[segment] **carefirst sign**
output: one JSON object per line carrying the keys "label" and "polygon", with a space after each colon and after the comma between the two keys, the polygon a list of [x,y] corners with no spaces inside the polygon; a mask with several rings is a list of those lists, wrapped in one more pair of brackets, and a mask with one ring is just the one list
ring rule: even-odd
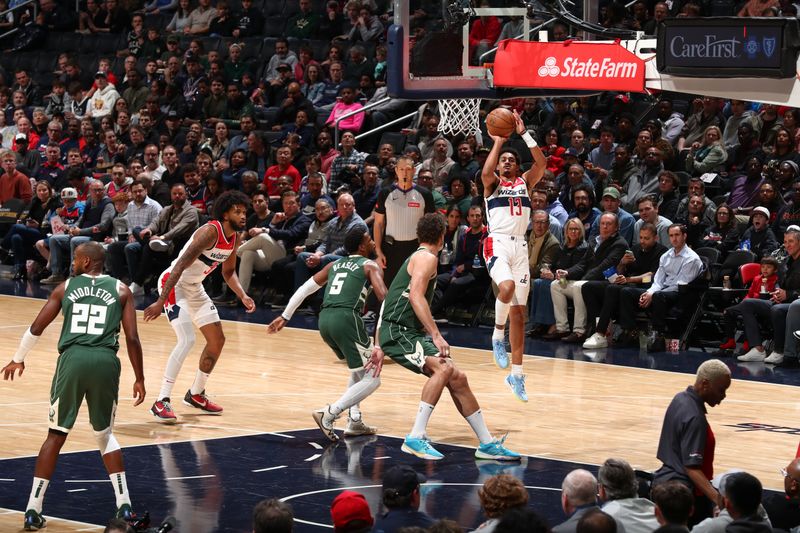
{"label": "carefirst sign", "polygon": [[798,26],[798,19],[719,17],[708,18],[670,19],[663,22],[658,29],[656,63],[659,71],[667,74],[692,77],[794,77],[796,70]]}
{"label": "carefirst sign", "polygon": [[500,43],[495,59],[493,71],[494,86],[501,87],[615,91],[624,92],[644,92],[645,66],[643,60],[616,43],[600,43],[573,41],[549,43],[514,40],[507,40]]}

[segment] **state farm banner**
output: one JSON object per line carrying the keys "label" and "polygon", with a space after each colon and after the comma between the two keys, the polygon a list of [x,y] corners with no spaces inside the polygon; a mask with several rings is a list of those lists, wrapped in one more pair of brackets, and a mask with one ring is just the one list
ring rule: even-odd
{"label": "state farm banner", "polygon": [[498,87],[512,87],[611,91],[624,92],[644,92],[645,78],[645,66],[644,61],[617,43],[599,43],[572,41],[546,43],[517,40],[505,40],[500,43],[495,59],[493,70],[494,85]]}

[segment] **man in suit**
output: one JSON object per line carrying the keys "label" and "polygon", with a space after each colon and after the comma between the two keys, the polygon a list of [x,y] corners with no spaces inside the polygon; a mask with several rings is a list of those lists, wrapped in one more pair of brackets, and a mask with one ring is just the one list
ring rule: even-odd
{"label": "man in suit", "polygon": [[552,528],[552,533],[575,533],[578,523],[583,515],[589,510],[597,507],[597,480],[591,472],[583,469],[575,469],[566,476],[562,483],[561,505],[564,512],[570,518]]}

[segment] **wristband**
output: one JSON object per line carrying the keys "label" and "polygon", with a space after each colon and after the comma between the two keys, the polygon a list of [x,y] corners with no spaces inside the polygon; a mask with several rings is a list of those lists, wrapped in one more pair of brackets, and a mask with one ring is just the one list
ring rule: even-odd
{"label": "wristband", "polygon": [[537,142],[534,140],[529,131],[525,131],[521,136],[523,140],[526,144],[528,148],[533,148],[538,146]]}
{"label": "wristband", "polygon": [[291,320],[291,317],[287,317],[283,314],[281,314],[281,316],[284,320],[288,322],[289,321]]}
{"label": "wristband", "polygon": [[35,345],[39,338],[31,333],[29,328],[23,335],[17,351],[12,359],[14,363],[23,363],[25,358],[29,352]]}

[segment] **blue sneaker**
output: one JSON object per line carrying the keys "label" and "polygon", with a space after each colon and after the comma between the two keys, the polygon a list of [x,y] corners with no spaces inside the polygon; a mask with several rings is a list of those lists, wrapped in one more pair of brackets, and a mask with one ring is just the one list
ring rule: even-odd
{"label": "blue sneaker", "polygon": [[525,388],[525,376],[521,375],[517,376],[512,374],[509,374],[506,379],[506,383],[509,387],[514,395],[517,399],[523,402],[527,402],[528,400],[527,394]]}
{"label": "blue sneaker", "polygon": [[424,438],[413,438],[407,435],[401,447],[402,451],[416,456],[423,459],[434,460],[441,460],[444,456],[433,447],[428,439]]}
{"label": "blue sneaker", "polygon": [[507,368],[509,363],[508,354],[506,350],[504,340],[502,339],[492,339],[492,348],[494,357],[494,361],[497,366],[501,369]]}
{"label": "blue sneaker", "polygon": [[504,444],[507,434],[500,439],[496,439],[489,443],[482,444],[475,450],[475,457],[478,459],[483,459],[499,461],[517,461],[521,460],[521,455],[504,447]]}

